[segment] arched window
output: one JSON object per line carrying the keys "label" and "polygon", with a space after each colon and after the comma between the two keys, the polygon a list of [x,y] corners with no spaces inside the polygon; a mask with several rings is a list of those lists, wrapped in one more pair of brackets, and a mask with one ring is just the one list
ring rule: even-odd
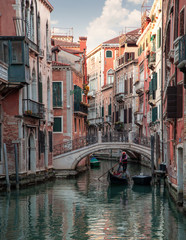
{"label": "arched window", "polygon": [[106,52],[106,58],[112,58],[112,51],[108,50]]}
{"label": "arched window", "polygon": [[35,28],[34,17],[34,10],[33,1],[31,6],[30,13],[30,37],[33,42],[34,42],[35,34],[34,36],[35,32]]}
{"label": "arched window", "polygon": [[41,48],[41,35],[40,22],[40,16],[38,13],[38,44],[40,50]]}
{"label": "arched window", "polygon": [[107,84],[109,84],[113,83],[114,79],[114,72],[111,68],[107,73]]}
{"label": "arched window", "polygon": [[49,31],[48,22],[47,20],[46,27],[46,52],[48,55],[49,51],[49,38],[48,40],[49,36]]}

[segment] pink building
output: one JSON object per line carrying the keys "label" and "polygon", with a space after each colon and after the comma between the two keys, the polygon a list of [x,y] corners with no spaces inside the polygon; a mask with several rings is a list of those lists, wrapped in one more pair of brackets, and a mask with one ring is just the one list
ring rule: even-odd
{"label": "pink building", "polygon": [[167,165],[168,177],[168,181],[171,193],[175,200],[180,204],[184,204],[184,209],[186,206],[186,185],[185,176],[186,150],[185,138],[186,134],[185,129],[185,121],[186,117],[185,112],[186,101],[185,80],[186,69],[185,65],[186,59],[186,14],[185,10],[186,4],[185,0],[172,0],[170,1],[164,1],[163,9],[164,13],[163,15],[164,37],[164,69],[163,88],[164,94],[163,98],[164,102],[163,108],[164,126],[163,125],[164,133],[164,159]]}
{"label": "pink building", "polygon": [[43,180],[53,170],[52,155],[52,127],[53,123],[51,98],[52,82],[51,54],[50,49],[50,14],[53,9],[48,0],[26,1],[2,0],[0,7],[0,77],[1,87],[0,92],[1,98],[0,105],[1,111],[0,126],[1,137],[0,152],[0,175],[5,174],[3,143],[6,144],[7,152],[9,174],[15,174],[15,164],[14,145],[17,145],[18,170],[21,185],[26,182],[35,182]]}

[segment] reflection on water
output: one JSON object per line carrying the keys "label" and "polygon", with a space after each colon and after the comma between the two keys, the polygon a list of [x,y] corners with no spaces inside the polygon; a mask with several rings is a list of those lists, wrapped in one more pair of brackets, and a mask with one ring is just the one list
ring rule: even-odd
{"label": "reflection on water", "polygon": [[[11,194],[1,193],[0,200],[0,240],[38,240],[42,239],[53,240],[63,239],[65,240],[74,239],[82,240],[113,239],[154,239],[181,240],[185,239],[186,233],[186,219],[182,214],[178,213],[174,204],[168,197],[166,189],[152,186],[108,186],[106,173],[98,182],[98,177],[104,174],[106,170],[112,167],[115,163],[102,161],[99,169],[93,169],[73,180],[58,180],[37,186],[15,192],[11,192]],[[146,174],[149,174],[150,169],[140,168],[135,164],[129,164],[128,170],[131,175],[135,175],[142,171]]]}

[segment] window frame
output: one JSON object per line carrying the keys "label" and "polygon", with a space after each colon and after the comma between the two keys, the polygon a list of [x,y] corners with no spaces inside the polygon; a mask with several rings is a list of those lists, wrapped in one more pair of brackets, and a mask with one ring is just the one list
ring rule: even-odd
{"label": "window frame", "polygon": [[61,119],[61,131],[54,131],[54,124],[53,127],[53,132],[54,134],[59,133],[63,133],[63,116],[54,116],[54,123],[55,125],[55,120],[56,118]]}
{"label": "window frame", "polygon": [[61,83],[61,106],[54,106],[54,100],[52,103],[53,108],[62,108],[63,106],[63,81],[52,81],[52,93],[54,96],[53,89],[53,84],[56,83]]}
{"label": "window frame", "polygon": [[[106,58],[113,58],[113,54],[112,50],[106,50],[105,55]],[[108,56],[107,55],[108,52],[111,52],[111,56],[110,57]]]}

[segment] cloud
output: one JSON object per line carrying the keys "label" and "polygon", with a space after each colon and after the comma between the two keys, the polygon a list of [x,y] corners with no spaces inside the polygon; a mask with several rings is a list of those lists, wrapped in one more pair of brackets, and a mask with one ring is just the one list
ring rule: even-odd
{"label": "cloud", "polygon": [[51,20],[51,25],[57,25],[59,21],[57,20]]}
{"label": "cloud", "polygon": [[87,41],[88,51],[93,49],[103,42],[118,36],[125,27],[136,27],[136,28],[140,26],[141,18],[141,12],[135,9],[131,11],[128,9],[122,7],[122,0],[106,0],[100,17],[98,17],[91,22],[89,24],[87,28]]}
{"label": "cloud", "polygon": [[137,4],[142,4],[144,0],[128,0],[128,2],[131,2]]}

